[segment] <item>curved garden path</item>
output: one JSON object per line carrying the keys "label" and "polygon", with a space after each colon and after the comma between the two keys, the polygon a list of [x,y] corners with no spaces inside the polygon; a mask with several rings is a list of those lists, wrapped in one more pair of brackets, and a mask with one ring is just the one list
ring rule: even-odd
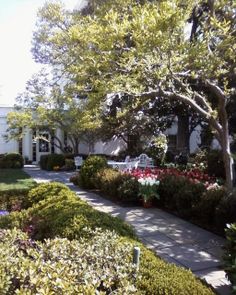
{"label": "curved garden path", "polygon": [[51,172],[43,171],[35,166],[28,166],[23,169],[37,182],[58,181],[64,183],[80,197],[98,210],[109,213],[111,215],[121,218],[134,227],[137,235],[146,246],[152,249],[165,260],[185,268],[189,269],[197,276],[207,281],[219,294],[226,295],[230,294],[229,287],[230,283],[225,277],[225,272],[221,269],[222,263],[221,259],[222,253],[222,247],[225,243],[225,239],[214,234],[157,208],[146,209],[139,207],[122,207],[94,193],[85,191],[80,189],[68,181],[70,177],[75,172]]}

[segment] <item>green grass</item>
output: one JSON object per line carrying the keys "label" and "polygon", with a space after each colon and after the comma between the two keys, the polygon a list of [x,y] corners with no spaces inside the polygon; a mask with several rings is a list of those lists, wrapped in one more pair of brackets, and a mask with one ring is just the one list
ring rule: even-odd
{"label": "green grass", "polygon": [[35,186],[35,181],[26,173],[23,170],[19,169],[0,169],[0,193],[1,191],[18,190],[28,190]]}

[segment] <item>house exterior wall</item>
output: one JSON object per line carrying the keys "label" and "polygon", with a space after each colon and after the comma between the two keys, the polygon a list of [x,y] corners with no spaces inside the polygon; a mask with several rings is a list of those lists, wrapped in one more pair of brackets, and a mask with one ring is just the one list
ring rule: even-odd
{"label": "house exterior wall", "polygon": [[[117,155],[121,151],[125,149],[126,145],[122,139],[115,137],[108,142],[104,142],[100,141],[96,142],[93,147],[90,146],[84,142],[79,143],[79,152],[82,154],[91,154],[89,153],[112,155]],[[49,151],[45,152],[39,151],[39,141],[33,141],[34,135],[31,129],[24,130],[24,135],[22,139],[22,155],[32,161],[35,157],[37,163],[40,159],[40,155],[51,153],[51,147],[49,144]],[[19,145],[17,141],[13,140],[6,142],[2,136],[6,134],[7,126],[6,119],[9,112],[14,109],[11,107],[6,107],[0,106],[0,154],[14,152],[19,152]],[[191,153],[196,151],[200,142],[200,126],[192,134],[190,138],[190,151]],[[175,122],[171,128],[166,131],[166,134],[175,136],[177,133],[177,122]],[[64,137],[62,131],[58,129],[55,134],[64,142]],[[56,153],[61,153],[60,149],[55,146],[54,151]],[[32,154],[36,153],[36,157]]]}

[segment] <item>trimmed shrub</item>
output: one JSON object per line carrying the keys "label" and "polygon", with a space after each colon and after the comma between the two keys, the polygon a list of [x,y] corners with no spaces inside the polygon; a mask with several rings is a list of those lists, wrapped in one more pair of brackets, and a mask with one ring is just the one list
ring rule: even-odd
{"label": "trimmed shrub", "polygon": [[167,208],[171,210],[176,210],[177,208],[175,196],[176,192],[178,192],[184,186],[186,182],[186,178],[181,176],[170,175],[166,175],[161,179],[159,187],[160,202]]}
{"label": "trimmed shrub", "polygon": [[134,237],[134,233],[130,226],[124,223],[121,219],[112,217],[108,214],[98,211],[94,209],[86,203],[78,198],[72,191],[61,190],[58,195],[47,197],[26,210],[22,210],[21,212],[14,212],[6,216],[0,217],[0,228],[18,228],[29,233],[33,238],[41,240],[45,238],[52,238],[57,236],[66,237],[70,239],[79,238],[87,235],[87,229],[94,229],[97,227],[104,229],[108,229],[115,230],[118,234],[126,236]]}
{"label": "trimmed shrub", "polygon": [[46,170],[51,171],[55,168],[53,167],[58,167],[60,168],[65,165],[65,156],[62,154],[50,154],[46,155],[42,155],[40,158],[40,167],[42,170]]}
{"label": "trimmed shrub", "polygon": [[174,197],[176,204],[176,209],[180,216],[186,217],[190,218],[193,214],[195,208],[198,203],[199,203],[201,196],[205,190],[204,184],[200,183],[194,183],[190,182],[187,178],[185,181],[181,187],[174,193]]}
{"label": "trimmed shrub", "polygon": [[79,185],[80,187],[90,189],[95,188],[94,178],[97,172],[102,169],[108,167],[107,162],[105,158],[100,156],[89,156],[83,163],[80,170],[79,177]]}
{"label": "trimmed shrub", "polygon": [[217,227],[217,228],[223,235],[226,224],[232,223],[236,222],[236,190],[235,190],[226,194],[220,201],[215,211],[215,223]]}
{"label": "trimmed shrub", "polygon": [[218,150],[210,150],[207,154],[207,173],[211,176],[219,177],[221,178],[225,178],[225,170],[223,160],[222,151]]}
{"label": "trimmed shrub", "polygon": [[3,155],[4,156],[0,158],[0,168],[2,169],[7,168],[18,169],[23,168],[24,163],[24,159],[23,158],[20,154],[16,153],[11,153],[7,154]]}
{"label": "trimmed shrub", "polygon": [[220,202],[226,195],[227,193],[224,187],[220,187],[215,186],[217,187],[210,187],[202,194],[201,199],[199,203],[196,208],[196,215],[204,224],[208,226],[209,225],[214,226],[215,220],[216,220],[215,213],[216,209]]}
{"label": "trimmed shrub", "polygon": [[226,232],[226,236],[227,240],[225,247],[225,252],[223,257],[224,261],[224,269],[226,273],[229,280],[231,281],[232,285],[233,294],[236,294],[236,223],[230,225],[228,225],[225,232]]}
{"label": "trimmed shrub", "polygon": [[103,168],[105,169],[101,169],[95,174],[94,179],[94,181],[95,187],[101,190],[101,192],[102,192],[108,196],[113,199],[117,199],[118,197],[118,190],[120,183],[121,185],[122,177],[121,172],[111,168]]}
{"label": "trimmed shrub", "polygon": [[47,183],[43,183],[39,185],[35,188],[31,190],[30,191],[27,197],[27,207],[31,207],[34,204],[36,204],[42,200],[47,199],[45,198],[50,198],[54,196],[58,196],[61,191],[65,192],[66,193],[71,193],[71,190],[65,185],[61,183],[57,182],[49,182]]}
{"label": "trimmed shrub", "polygon": [[139,200],[138,193],[139,195],[139,184],[138,180],[130,175],[126,174],[123,174],[121,178],[122,182],[119,186],[118,191],[119,201],[120,199],[123,203],[136,202]]}
{"label": "trimmed shrub", "polygon": [[134,285],[134,268],[131,261],[132,247],[131,243],[118,243],[118,237],[114,232],[106,231],[103,233],[100,231],[94,231],[92,239],[88,240],[72,241],[65,239],[60,239],[48,240],[44,243],[34,242],[21,232],[15,230],[11,231],[0,231],[1,241],[1,251],[0,255],[1,265],[0,275],[1,279],[0,290],[0,294],[33,294],[112,294],[137,294]]}

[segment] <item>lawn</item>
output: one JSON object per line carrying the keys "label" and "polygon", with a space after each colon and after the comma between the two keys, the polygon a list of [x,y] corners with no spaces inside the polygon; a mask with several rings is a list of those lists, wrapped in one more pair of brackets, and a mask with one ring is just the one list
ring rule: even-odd
{"label": "lawn", "polygon": [[33,187],[34,187],[36,183],[35,182],[29,175],[22,170],[20,169],[0,169],[0,193],[1,191],[18,190],[28,190]]}

